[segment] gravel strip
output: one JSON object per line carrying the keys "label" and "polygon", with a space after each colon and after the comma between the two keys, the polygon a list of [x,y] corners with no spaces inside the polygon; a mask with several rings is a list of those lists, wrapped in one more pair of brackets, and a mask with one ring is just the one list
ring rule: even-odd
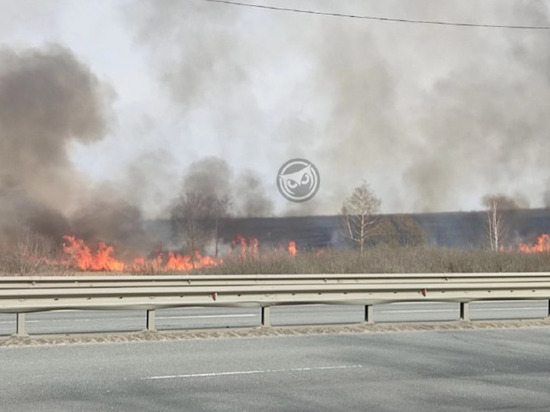
{"label": "gravel strip", "polygon": [[545,319],[538,319],[491,321],[485,321],[423,322],[395,323],[367,324],[298,326],[211,329],[166,331],[150,332],[150,331],[115,333],[37,335],[20,337],[14,335],[0,339],[0,347],[82,344],[129,342],[183,340],[196,339],[238,338],[289,336],[335,334],[390,333],[404,332],[448,330],[506,329],[517,328],[541,328],[550,326],[550,317]]}

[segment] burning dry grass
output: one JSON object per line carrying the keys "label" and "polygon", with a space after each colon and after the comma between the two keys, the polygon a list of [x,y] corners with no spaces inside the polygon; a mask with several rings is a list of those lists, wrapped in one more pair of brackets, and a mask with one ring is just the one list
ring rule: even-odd
{"label": "burning dry grass", "polygon": [[295,256],[290,256],[282,251],[262,253],[256,258],[241,258],[237,256],[226,258],[221,265],[202,269],[195,272],[207,274],[241,274],[332,273],[406,273],[499,272],[527,272],[550,271],[550,253],[527,254],[519,252],[496,252],[488,250],[465,250],[429,247],[407,248],[377,247],[366,249],[362,255],[356,250],[342,250],[298,251]]}
{"label": "burning dry grass", "polygon": [[[223,274],[362,273],[424,273],[481,272],[533,272],[550,271],[550,246],[541,249],[540,242],[527,249],[521,245],[517,248],[499,251],[485,250],[467,250],[432,247],[397,247],[383,246],[368,248],[362,254],[355,249],[339,250],[334,249],[302,250],[297,248],[295,242],[289,242],[288,248],[267,249],[259,247],[257,239],[252,238],[247,242],[242,236],[232,244],[231,252],[222,258],[216,259],[198,254],[183,256],[169,252],[154,259],[128,264],[118,261],[111,256],[113,248],[101,243],[95,252],[78,239],[70,238],[61,248],[46,239],[27,232],[8,246],[0,247],[0,274],[43,275],[60,275],[93,273],[115,275],[121,272],[140,274],[192,273],[201,274]],[[94,266],[90,262],[99,264]]]}

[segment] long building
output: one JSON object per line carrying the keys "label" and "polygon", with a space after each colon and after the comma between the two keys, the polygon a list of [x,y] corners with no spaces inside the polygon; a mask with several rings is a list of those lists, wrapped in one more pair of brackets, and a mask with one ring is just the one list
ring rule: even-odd
{"label": "long building", "polygon": [[[220,236],[223,243],[228,243],[240,236],[247,238],[257,238],[261,245],[287,245],[289,241],[295,241],[299,248],[313,248],[338,247],[342,245],[342,239],[340,235],[340,216],[301,216],[299,217],[238,218],[223,219],[220,223]],[[487,245],[487,219],[486,212],[457,212],[410,214],[406,215],[417,221],[424,230],[428,244],[448,247],[467,248],[479,248]],[[521,243],[533,243],[539,235],[550,232],[550,209],[524,209],[503,211],[503,218],[507,228],[507,244],[511,246]],[[173,240],[173,233],[168,220],[147,221],[145,229],[159,238],[166,239],[167,244],[177,244]]]}
{"label": "long building", "polygon": [[[304,216],[302,217],[242,218],[227,219],[222,222],[221,231],[221,237],[226,241],[233,239],[238,236],[258,238],[261,244],[267,243],[282,244],[291,240],[295,241],[299,247],[308,247],[317,248],[339,245],[340,216]],[[464,248],[478,248],[484,246],[487,242],[487,221],[486,212],[447,212],[439,213],[412,214],[407,215],[416,220],[425,231],[427,242],[433,245]],[[503,217],[507,232],[507,242],[512,245],[522,242],[531,243],[542,233],[550,233],[550,209],[525,209],[503,211]]]}

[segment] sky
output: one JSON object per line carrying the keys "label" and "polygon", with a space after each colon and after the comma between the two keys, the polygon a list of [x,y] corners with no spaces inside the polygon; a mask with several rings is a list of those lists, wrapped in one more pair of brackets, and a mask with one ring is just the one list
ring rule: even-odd
{"label": "sky", "polygon": [[[67,155],[66,169],[79,177],[75,197],[85,198],[103,191],[114,193],[138,207],[146,218],[166,217],[173,201],[181,192],[184,178],[193,165],[215,157],[228,165],[234,199],[251,194],[271,200],[270,214],[336,214],[353,188],[365,180],[381,200],[384,213],[430,212],[481,209],[483,196],[500,193],[515,199],[520,207],[550,206],[550,46],[550,30],[522,30],[437,26],[321,16],[251,8],[193,0],[117,0],[81,1],[59,0],[0,0],[0,50],[21,59],[33,52],[45,57],[57,46],[74,59],[97,85],[101,95],[102,126],[92,140],[78,135],[87,132],[73,127],[61,144]],[[251,3],[360,15],[470,23],[550,26],[550,1],[513,0],[460,1],[456,0],[320,1],[250,0]],[[314,200],[292,205],[279,194],[275,185],[278,168],[290,158],[306,158],[318,166],[322,185]]]}

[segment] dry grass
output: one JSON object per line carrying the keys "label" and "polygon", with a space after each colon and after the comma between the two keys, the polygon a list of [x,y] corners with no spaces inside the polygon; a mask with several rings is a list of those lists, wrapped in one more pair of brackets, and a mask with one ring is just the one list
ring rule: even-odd
{"label": "dry grass", "polygon": [[[550,272],[550,253],[540,253],[528,254],[517,252],[496,252],[488,250],[466,250],[431,247],[374,247],[366,249],[362,255],[357,250],[338,250],[328,249],[320,251],[307,251],[299,250],[295,257],[290,256],[286,250],[270,251],[260,251],[257,257],[241,257],[237,255],[226,257],[221,265],[194,270],[193,274],[235,274],[350,273],[441,273],[464,272]],[[75,272],[59,265],[49,264],[45,257],[50,257],[55,260],[56,251],[48,241],[32,236],[18,241],[15,248],[0,253],[0,274],[42,275],[49,274],[55,275],[84,274],[85,272]],[[156,271],[148,274],[159,274],[168,273]],[[149,272],[133,272],[137,274],[146,274]],[[113,271],[103,274],[116,275]]]}
{"label": "dry grass", "polygon": [[496,252],[488,250],[467,250],[427,247],[403,247],[399,248],[378,247],[366,249],[362,255],[354,250],[325,250],[321,252],[305,252],[300,250],[294,258],[283,252],[266,252],[255,258],[241,258],[237,256],[228,258],[221,265],[194,271],[198,273],[219,274],[255,274],[300,273],[410,273],[493,272],[533,272],[550,271],[550,253],[527,254],[516,252]]}
{"label": "dry grass", "polygon": [[66,268],[50,263],[57,260],[59,253],[52,240],[28,231],[24,231],[7,247],[1,249],[0,256],[0,274],[21,275],[31,275],[55,272],[55,274],[61,274],[65,272]]}

